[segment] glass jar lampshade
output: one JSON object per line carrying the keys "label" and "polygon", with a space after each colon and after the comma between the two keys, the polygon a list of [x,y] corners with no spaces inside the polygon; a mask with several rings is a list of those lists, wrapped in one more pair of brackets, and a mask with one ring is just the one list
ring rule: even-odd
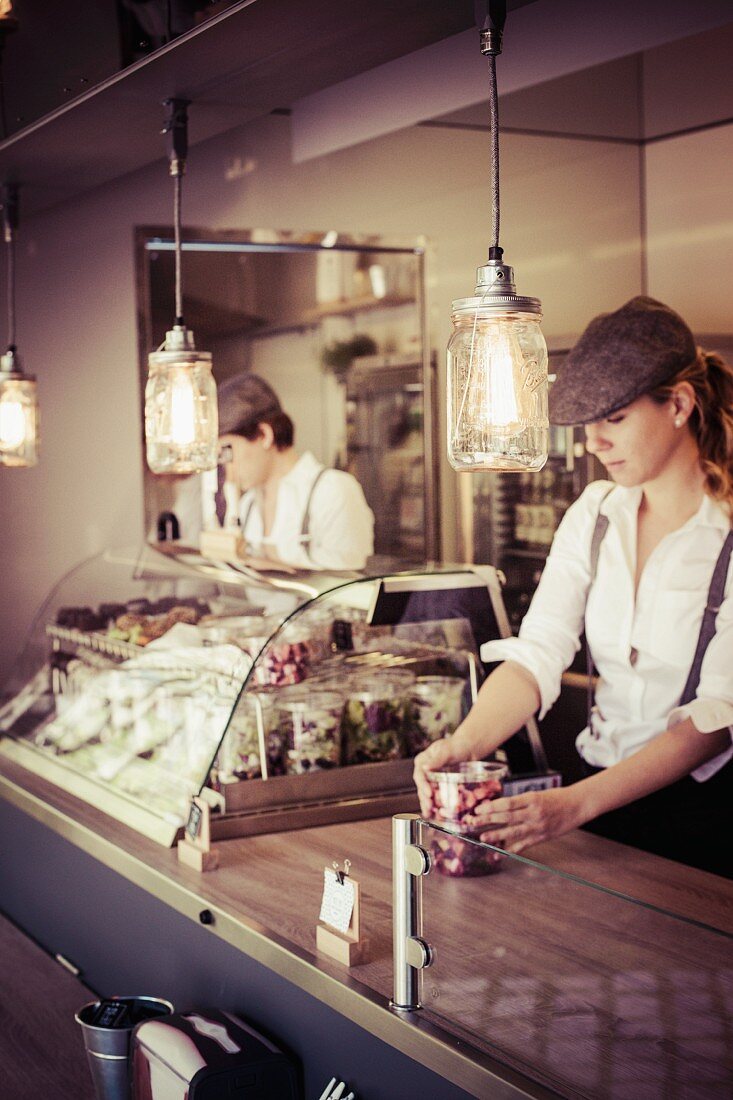
{"label": "glass jar lampshade", "polygon": [[0,465],[19,467],[30,467],[38,464],[39,422],[36,379],[13,368],[18,365],[12,361],[12,353],[2,356],[2,368],[0,372]]}
{"label": "glass jar lampshade", "polygon": [[452,311],[453,332],[448,345],[448,455],[451,466],[458,471],[484,470],[539,471],[546,463],[549,443],[547,347],[540,328],[541,306],[537,299],[518,296],[514,291],[512,268],[492,261],[485,267],[479,268],[476,296],[454,301]]}
{"label": "glass jar lampshade", "polygon": [[218,436],[218,422],[216,388],[212,373],[211,353],[195,349],[192,332],[178,325],[168,332],[163,348],[149,355],[149,374],[145,394],[145,426],[148,465],[154,473],[192,473],[214,468],[217,462]]}

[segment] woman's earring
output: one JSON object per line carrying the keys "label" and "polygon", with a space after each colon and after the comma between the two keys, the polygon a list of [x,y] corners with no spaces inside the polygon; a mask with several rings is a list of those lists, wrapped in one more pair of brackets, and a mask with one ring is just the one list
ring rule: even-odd
{"label": "woman's earring", "polygon": [[674,420],[674,426],[677,428],[681,427],[683,422],[682,418],[680,417],[679,417]]}

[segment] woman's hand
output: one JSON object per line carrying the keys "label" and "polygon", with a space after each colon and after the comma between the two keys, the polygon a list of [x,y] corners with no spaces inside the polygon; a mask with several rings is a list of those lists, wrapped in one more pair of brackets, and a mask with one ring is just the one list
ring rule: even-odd
{"label": "woman's hand", "polygon": [[434,742],[414,758],[414,766],[413,777],[417,787],[422,816],[429,819],[433,813],[431,789],[426,773],[452,763],[456,763],[470,758],[468,753],[462,754],[455,742],[455,735],[445,737]]}
{"label": "woman's hand", "polygon": [[476,813],[477,822],[486,822],[487,830],[481,834],[481,839],[508,852],[519,852],[534,845],[561,835],[583,824],[587,819],[582,810],[578,792],[573,787],[526,792],[515,796],[497,798],[478,807]]}

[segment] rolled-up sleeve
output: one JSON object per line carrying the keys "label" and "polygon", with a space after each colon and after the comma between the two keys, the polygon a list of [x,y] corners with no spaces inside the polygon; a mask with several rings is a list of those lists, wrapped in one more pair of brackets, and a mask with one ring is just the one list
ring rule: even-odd
{"label": "rolled-up sleeve", "polygon": [[307,552],[310,564],[318,568],[353,570],[362,569],[373,552],[374,540],[374,516],[366,501],[361,485],[353,476],[344,471],[328,470],[314,492],[311,510],[310,527],[311,540]]}
{"label": "rolled-up sleeve", "polygon": [[559,697],[562,673],[569,665],[579,648],[590,580],[590,546],[593,529],[601,500],[608,490],[608,482],[595,482],[588,486],[580,497],[568,510],[558,528],[537,589],[521,625],[518,637],[486,642],[480,650],[484,662],[513,661],[531,673],[537,683],[541,698],[540,719],[544,716]]}

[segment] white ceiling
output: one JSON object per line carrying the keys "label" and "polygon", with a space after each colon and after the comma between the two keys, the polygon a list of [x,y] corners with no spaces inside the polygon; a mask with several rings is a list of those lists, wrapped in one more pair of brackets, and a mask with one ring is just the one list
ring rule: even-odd
{"label": "white ceiling", "polygon": [[[592,125],[596,114],[600,124],[625,137],[639,137],[639,79],[644,92],[646,135],[698,124],[699,106],[715,97],[720,112],[731,114],[730,52],[717,30],[733,21],[733,5],[727,0],[640,0],[537,0],[508,15],[503,53],[497,64],[500,96],[517,96],[513,117],[532,127],[544,117],[546,90],[550,81],[557,82],[557,107],[547,100],[546,112],[554,127],[564,131],[574,124],[574,112],[584,127]],[[487,99],[486,61],[480,55],[476,31],[467,31],[301,99],[293,108],[293,156],[297,162],[413,125],[473,107]],[[656,53],[647,74],[636,75],[633,56],[650,51]],[[680,41],[693,35],[706,44],[696,63]],[[578,81],[561,82],[575,73]],[[595,88],[596,72],[603,82]],[[581,75],[593,68],[592,77]]]}

